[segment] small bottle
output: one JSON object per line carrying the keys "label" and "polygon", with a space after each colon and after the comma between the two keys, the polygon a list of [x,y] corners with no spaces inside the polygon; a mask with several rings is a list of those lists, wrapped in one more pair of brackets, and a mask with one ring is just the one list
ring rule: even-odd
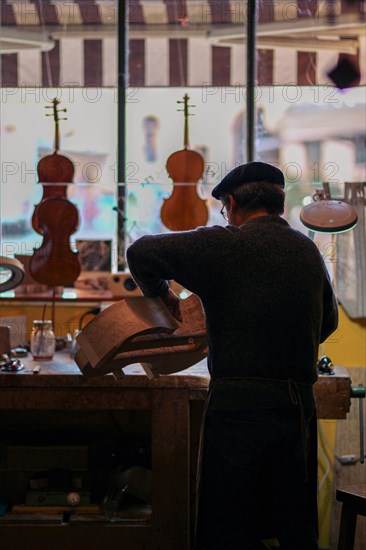
{"label": "small bottle", "polygon": [[31,336],[31,352],[35,360],[51,360],[54,355],[56,346],[56,342],[55,335],[52,328],[52,320],[33,320],[33,326]]}

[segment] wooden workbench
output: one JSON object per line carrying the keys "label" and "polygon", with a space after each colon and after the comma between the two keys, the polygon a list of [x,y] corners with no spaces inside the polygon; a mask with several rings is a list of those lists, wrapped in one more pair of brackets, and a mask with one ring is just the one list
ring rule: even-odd
{"label": "wooden workbench", "polygon": [[[24,359],[25,370],[15,373],[0,372],[0,409],[4,411],[42,411],[79,411],[124,410],[151,411],[151,444],[153,481],[151,518],[146,522],[126,521],[122,522],[94,521],[90,517],[87,522],[38,524],[34,522],[12,523],[4,515],[0,522],[0,538],[3,548],[22,548],[44,550],[72,549],[110,547],[131,550],[187,550],[190,545],[190,480],[191,470],[190,447],[191,412],[194,401],[202,407],[207,393],[209,378],[205,361],[180,373],[149,380],[139,365],[133,365],[125,369],[126,377],[117,380],[111,375],[86,379],[65,352],[58,352],[53,361],[42,362],[39,375],[32,372],[36,362],[29,358]],[[321,376],[315,387],[319,418],[345,418],[350,405],[350,379],[345,369],[337,367],[335,376]]]}

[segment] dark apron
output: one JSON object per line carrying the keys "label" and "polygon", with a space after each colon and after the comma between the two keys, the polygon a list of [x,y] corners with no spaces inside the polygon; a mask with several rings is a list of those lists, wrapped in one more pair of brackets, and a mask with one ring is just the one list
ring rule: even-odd
{"label": "dark apron", "polygon": [[[317,445],[317,420],[313,384],[308,384],[297,382],[293,379],[283,380],[249,377],[232,377],[211,380],[208,394],[205,404],[201,427],[198,460],[197,486],[196,497],[196,521],[199,505],[205,422],[206,415],[208,410],[232,411],[250,409],[292,409],[298,411],[302,434],[304,454],[306,461],[306,471],[310,512],[313,519],[313,524],[318,532],[317,478],[318,472]],[[265,511],[263,525],[267,526],[261,539],[276,538],[276,527],[271,525],[269,510],[267,515]],[[309,426],[309,442],[306,442],[304,409],[313,411]]]}

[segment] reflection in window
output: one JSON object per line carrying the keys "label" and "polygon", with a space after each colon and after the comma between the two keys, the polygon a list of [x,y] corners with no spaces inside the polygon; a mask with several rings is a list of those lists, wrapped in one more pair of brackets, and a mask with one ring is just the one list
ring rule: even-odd
{"label": "reflection in window", "polygon": [[366,161],[366,134],[364,133],[365,134],[360,134],[355,137],[354,139],[355,149],[356,163],[361,165],[365,165]]}
{"label": "reflection in window", "polygon": [[308,177],[309,181],[315,182],[323,180],[323,174],[320,167],[321,155],[321,141],[317,140],[305,142],[305,146],[307,158],[308,173]]}
{"label": "reflection in window", "polygon": [[159,121],[157,117],[153,116],[146,116],[143,121],[143,126],[145,135],[144,150],[145,160],[148,162],[153,162],[157,160],[157,136],[159,128]]}
{"label": "reflection in window", "polygon": [[245,115],[244,111],[241,111],[236,117],[233,126],[234,155],[233,162],[233,166],[244,163],[246,154],[246,129],[244,117]]}

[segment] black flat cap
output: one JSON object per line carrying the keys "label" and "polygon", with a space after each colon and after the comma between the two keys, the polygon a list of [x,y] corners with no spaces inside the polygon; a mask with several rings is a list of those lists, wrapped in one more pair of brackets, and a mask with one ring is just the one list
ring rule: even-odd
{"label": "black flat cap", "polygon": [[284,188],[285,183],[282,171],[275,167],[269,164],[261,162],[251,162],[238,166],[228,173],[212,191],[212,196],[218,200],[223,195],[231,192],[244,183],[265,182],[272,183]]}

